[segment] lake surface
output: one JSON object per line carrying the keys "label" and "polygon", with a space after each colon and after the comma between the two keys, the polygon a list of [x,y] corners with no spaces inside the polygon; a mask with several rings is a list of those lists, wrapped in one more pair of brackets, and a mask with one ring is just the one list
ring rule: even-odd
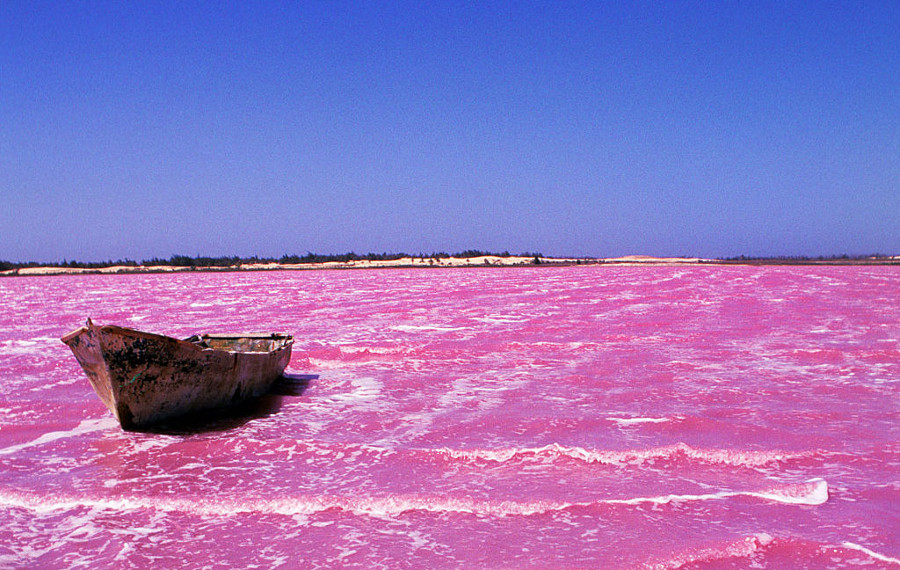
{"label": "lake surface", "polygon": [[[550,267],[23,277],[0,279],[0,567],[187,567],[536,568],[900,568],[900,268],[894,267]],[[247,405],[231,417],[214,417],[156,434],[123,432],[90,388],[85,375],[59,338],[89,317],[99,324],[116,324],[181,337],[201,332],[283,331],[297,337],[289,371],[294,388]]]}

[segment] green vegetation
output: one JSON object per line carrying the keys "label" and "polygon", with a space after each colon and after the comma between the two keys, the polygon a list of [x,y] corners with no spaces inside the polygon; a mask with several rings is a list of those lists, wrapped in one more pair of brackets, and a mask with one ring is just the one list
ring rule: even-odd
{"label": "green vegetation", "polygon": [[846,254],[827,256],[787,256],[769,257],[747,256],[743,255],[734,257],[712,260],[705,263],[732,264],[782,265],[841,264],[851,265],[856,264],[892,264],[897,262],[890,256],[876,253],[867,255],[850,255]]}
{"label": "green vegetation", "polygon": [[32,261],[20,263],[4,261],[0,260],[0,271],[32,267],[48,267],[71,268],[96,269],[114,266],[124,266],[137,267],[139,264],[135,261],[126,259],[120,260],[115,261],[109,260],[105,262],[83,262],[63,260],[62,262],[57,262],[41,263]]}

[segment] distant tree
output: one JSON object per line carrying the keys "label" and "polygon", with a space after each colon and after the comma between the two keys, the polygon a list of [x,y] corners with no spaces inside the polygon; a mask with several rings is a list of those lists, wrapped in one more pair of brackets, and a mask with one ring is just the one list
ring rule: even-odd
{"label": "distant tree", "polygon": [[188,256],[182,255],[173,255],[168,259],[168,264],[173,266],[180,267],[191,267],[195,266],[196,262],[194,258]]}
{"label": "distant tree", "polygon": [[469,258],[480,257],[485,256],[490,254],[483,251],[471,249],[455,254],[454,253],[454,257],[463,258]]}

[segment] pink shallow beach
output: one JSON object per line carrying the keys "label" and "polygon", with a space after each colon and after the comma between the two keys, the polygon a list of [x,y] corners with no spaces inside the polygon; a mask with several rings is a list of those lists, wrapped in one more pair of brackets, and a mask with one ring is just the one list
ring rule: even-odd
{"label": "pink shallow beach", "polygon": [[[549,268],[421,269],[20,277],[0,279],[0,567],[187,567],[536,568],[900,568],[900,267],[579,267]],[[93,392],[73,356],[58,339],[89,317],[102,324],[115,324],[181,337],[203,332],[287,332],[295,335],[291,390],[244,407],[235,417],[213,418],[158,434],[123,432]]]}

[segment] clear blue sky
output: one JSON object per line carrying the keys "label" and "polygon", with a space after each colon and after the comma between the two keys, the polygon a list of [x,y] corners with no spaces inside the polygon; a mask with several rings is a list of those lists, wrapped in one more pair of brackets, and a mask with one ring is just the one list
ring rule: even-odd
{"label": "clear blue sky", "polygon": [[900,253],[900,1],[796,2],[343,2],[76,2],[3,0],[0,11],[0,259],[15,261],[142,259],[180,254],[266,256],[299,253],[456,251],[469,248],[586,256],[633,254],[718,256]]}

